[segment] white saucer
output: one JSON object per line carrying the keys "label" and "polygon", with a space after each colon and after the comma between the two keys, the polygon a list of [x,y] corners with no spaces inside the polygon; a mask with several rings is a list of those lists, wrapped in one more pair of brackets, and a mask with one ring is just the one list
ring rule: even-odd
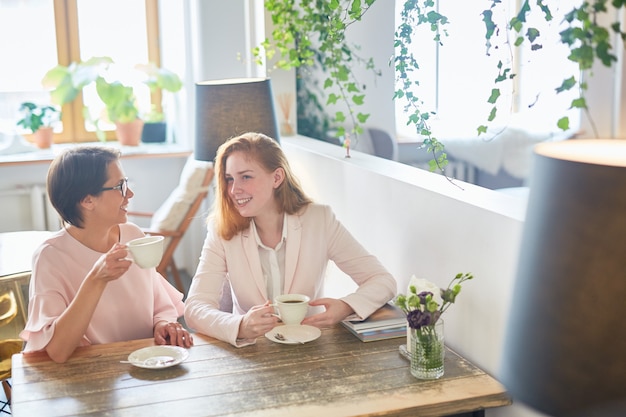
{"label": "white saucer", "polygon": [[[278,326],[265,334],[266,338],[274,342],[284,344],[297,344],[309,342],[319,338],[321,334],[321,330],[317,327],[306,325],[281,325],[283,326]],[[276,338],[276,334],[281,334],[285,340],[280,340]]]}
{"label": "white saucer", "polygon": [[159,369],[166,368],[180,364],[189,356],[187,349],[177,346],[162,345],[143,348],[132,352],[128,357],[128,361],[133,365],[141,368],[150,369]]}

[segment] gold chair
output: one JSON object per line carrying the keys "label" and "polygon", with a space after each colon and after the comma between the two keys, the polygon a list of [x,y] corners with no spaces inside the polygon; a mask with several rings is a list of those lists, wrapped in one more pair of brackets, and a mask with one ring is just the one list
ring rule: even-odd
{"label": "gold chair", "polygon": [[24,328],[26,319],[26,314],[21,285],[27,283],[30,277],[30,272],[3,277],[3,282],[0,282],[0,336],[2,339],[0,342],[0,378],[7,402],[1,401],[0,412],[9,413],[6,409],[11,403],[11,385],[9,381],[11,377],[11,362],[13,354],[18,353],[23,349],[23,342],[19,337],[19,332]]}
{"label": "gold chair", "polygon": [[9,381],[12,369],[11,366],[12,356],[22,350],[23,346],[23,341],[20,339],[8,339],[0,341],[0,380],[2,381],[2,385],[7,400],[5,404],[2,405],[0,411],[6,412],[5,408],[11,404],[11,385]]}
{"label": "gold chair", "polygon": [[182,292],[186,292],[174,259],[174,254],[186,231],[196,215],[202,203],[208,194],[209,186],[215,174],[211,163],[203,161],[197,161],[190,155],[181,174],[179,184],[160,207],[153,213],[129,211],[129,216],[143,217],[151,219],[149,227],[143,229],[147,235],[160,235],[165,236],[165,247],[162,259],[156,270],[164,276],[168,279],[168,272],[172,274],[175,286]]}

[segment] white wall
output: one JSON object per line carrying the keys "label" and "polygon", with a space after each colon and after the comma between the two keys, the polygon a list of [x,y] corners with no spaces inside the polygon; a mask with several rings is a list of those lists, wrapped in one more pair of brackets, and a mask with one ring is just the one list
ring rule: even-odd
{"label": "white wall", "polygon": [[[525,200],[460,182],[451,185],[444,177],[402,164],[381,159],[354,151],[351,159],[346,159],[344,149],[323,142],[298,136],[282,139],[282,145],[296,174],[306,190],[317,202],[331,205],[337,216],[357,239],[386,266],[398,281],[399,291],[405,292],[411,275],[426,278],[445,288],[457,272],[473,272],[475,279],[466,283],[456,303],[445,313],[446,341],[449,346],[494,376],[498,375],[525,211]],[[329,268],[327,291],[330,295],[341,295],[355,287],[353,283],[336,268]],[[533,416],[538,415],[519,405],[487,411],[488,416]]]}

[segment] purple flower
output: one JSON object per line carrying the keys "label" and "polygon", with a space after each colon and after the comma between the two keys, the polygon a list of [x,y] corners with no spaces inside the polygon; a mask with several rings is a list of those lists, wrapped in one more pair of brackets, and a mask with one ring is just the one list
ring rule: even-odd
{"label": "purple flower", "polygon": [[429,294],[432,298],[433,294],[433,293],[429,291],[424,291],[416,295],[419,297],[420,303],[420,304],[425,305],[426,305],[426,298]]}
{"label": "purple flower", "polygon": [[407,320],[410,328],[419,329],[424,326],[431,324],[432,318],[430,313],[419,310],[413,310],[407,313]]}

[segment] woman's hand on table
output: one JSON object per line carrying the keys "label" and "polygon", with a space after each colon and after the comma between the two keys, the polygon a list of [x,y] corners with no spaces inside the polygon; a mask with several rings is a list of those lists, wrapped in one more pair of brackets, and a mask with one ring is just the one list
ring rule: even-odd
{"label": "woman's hand on table", "polygon": [[330,327],[340,322],[350,315],[354,313],[354,311],[348,304],[341,300],[330,298],[321,298],[319,299],[310,301],[309,305],[313,307],[318,306],[324,306],[325,310],[324,312],[307,317],[303,320],[301,324],[314,326],[319,328]]}
{"label": "woman's hand on table", "polygon": [[159,345],[170,345],[179,346],[187,348],[191,347],[193,344],[193,337],[180,323],[174,322],[160,321],[155,325],[154,332],[154,336],[155,342]]}
{"label": "woman's hand on table", "polygon": [[239,328],[238,339],[254,339],[263,335],[274,328],[279,323],[279,319],[274,314],[274,310],[269,301],[262,305],[252,307],[243,317],[240,323]]}

